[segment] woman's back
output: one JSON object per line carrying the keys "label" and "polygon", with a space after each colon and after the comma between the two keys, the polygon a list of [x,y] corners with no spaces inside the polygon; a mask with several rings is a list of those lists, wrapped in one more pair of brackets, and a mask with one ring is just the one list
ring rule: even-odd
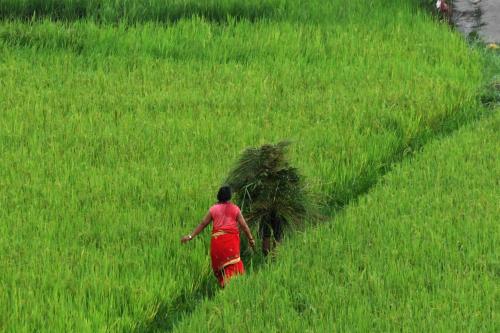
{"label": "woman's back", "polygon": [[222,231],[229,233],[239,233],[237,218],[240,213],[239,207],[229,202],[223,203],[218,203],[214,205],[210,208],[210,214],[212,218],[213,222],[213,232]]}
{"label": "woman's back", "polygon": [[229,186],[224,186],[219,189],[217,196],[218,204],[213,205],[192,233],[181,238],[181,242],[185,243],[192,240],[196,236],[213,220],[213,231],[211,236],[210,249],[211,262],[213,271],[221,287],[224,287],[227,282],[233,275],[244,274],[244,266],[240,256],[240,241],[239,226],[241,226],[249,241],[249,245],[253,248],[255,243],[250,230],[245,220],[241,214],[239,207],[229,202],[231,198],[231,190]]}

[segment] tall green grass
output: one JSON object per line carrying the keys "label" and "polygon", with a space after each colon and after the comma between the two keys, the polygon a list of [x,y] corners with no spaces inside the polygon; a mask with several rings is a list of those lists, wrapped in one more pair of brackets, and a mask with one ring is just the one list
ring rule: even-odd
{"label": "tall green grass", "polygon": [[110,23],[119,21],[136,22],[152,21],[159,22],[174,22],[184,17],[202,16],[211,21],[224,22],[229,17],[240,19],[256,20],[263,18],[277,16],[280,8],[286,2],[282,0],[263,0],[257,1],[221,0],[151,0],[147,1],[141,0],[27,0],[23,1],[13,0],[0,0],[0,19],[18,19],[31,20],[41,18],[69,21],[85,18],[105,23]]}
{"label": "tall green grass", "polygon": [[176,332],[325,332],[348,331],[377,332],[400,331],[423,332],[497,332],[500,324],[498,318],[499,228],[500,209],[498,205],[500,173],[500,130],[500,115],[497,111],[494,116],[462,130],[452,136],[425,147],[423,154],[405,162],[389,173],[375,189],[330,222],[304,232],[280,247],[277,260],[266,268],[235,280],[211,301],[205,301],[176,327]]}
{"label": "tall green grass", "polygon": [[[380,14],[382,19],[385,15],[377,10],[380,6],[381,1],[322,1],[268,0],[251,0],[247,1],[233,0],[85,0],[0,0],[0,19],[20,19],[26,21],[32,21],[47,18],[54,20],[70,21],[86,19],[102,23],[114,23],[119,22],[136,23],[141,22],[174,23],[183,18],[202,17],[209,21],[223,23],[233,20],[246,20],[250,21],[271,20],[291,20],[309,23],[317,22],[325,24],[354,21],[360,19],[352,15],[355,11],[357,16],[371,17]],[[413,9],[422,8],[434,8],[433,0],[387,0],[383,3],[386,10],[405,7]]]}
{"label": "tall green grass", "polygon": [[0,329],[7,332],[38,331],[128,331],[156,319],[159,308],[179,298],[191,295],[210,279],[207,251],[208,234],[181,249],[178,236],[191,228],[214,200],[214,193],[242,149],[287,138],[294,140],[291,158],[311,183],[311,191],[321,194],[332,207],[344,206],[372,185],[391,164],[447,127],[476,117],[476,95],[482,81],[480,57],[459,38],[405,2],[396,7],[396,2],[336,1],[317,5],[325,10],[325,17],[315,16],[318,10],[307,12],[317,2],[289,6],[282,20],[228,20],[222,25],[202,17],[184,18],[169,26],[154,23],[105,25],[92,19],[70,22],[8,20],[0,23],[0,272]]}

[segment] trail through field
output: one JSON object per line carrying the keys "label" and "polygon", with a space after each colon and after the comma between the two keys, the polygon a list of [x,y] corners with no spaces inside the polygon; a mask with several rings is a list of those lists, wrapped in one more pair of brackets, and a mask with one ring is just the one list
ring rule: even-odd
{"label": "trail through field", "polygon": [[453,3],[453,8],[452,21],[463,34],[468,35],[475,32],[487,43],[500,43],[500,0],[455,0]]}

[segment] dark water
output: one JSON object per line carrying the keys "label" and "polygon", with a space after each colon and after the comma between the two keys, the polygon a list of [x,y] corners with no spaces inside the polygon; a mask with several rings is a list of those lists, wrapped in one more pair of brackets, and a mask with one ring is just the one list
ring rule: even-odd
{"label": "dark water", "polygon": [[477,33],[481,39],[487,43],[500,43],[500,0],[455,0],[451,3],[453,4],[452,21],[461,32],[468,36],[472,33]]}

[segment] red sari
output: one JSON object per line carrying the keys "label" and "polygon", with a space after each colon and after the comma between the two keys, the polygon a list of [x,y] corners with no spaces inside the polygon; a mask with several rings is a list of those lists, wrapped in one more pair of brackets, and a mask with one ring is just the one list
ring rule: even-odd
{"label": "red sari", "polygon": [[240,213],[239,208],[233,204],[228,202],[226,203],[220,203],[215,205],[210,208],[210,212],[213,222],[213,227],[210,251],[211,256],[212,268],[216,277],[221,287],[224,287],[232,276],[239,274],[244,274],[244,267],[240,257],[240,239],[237,218]]}

